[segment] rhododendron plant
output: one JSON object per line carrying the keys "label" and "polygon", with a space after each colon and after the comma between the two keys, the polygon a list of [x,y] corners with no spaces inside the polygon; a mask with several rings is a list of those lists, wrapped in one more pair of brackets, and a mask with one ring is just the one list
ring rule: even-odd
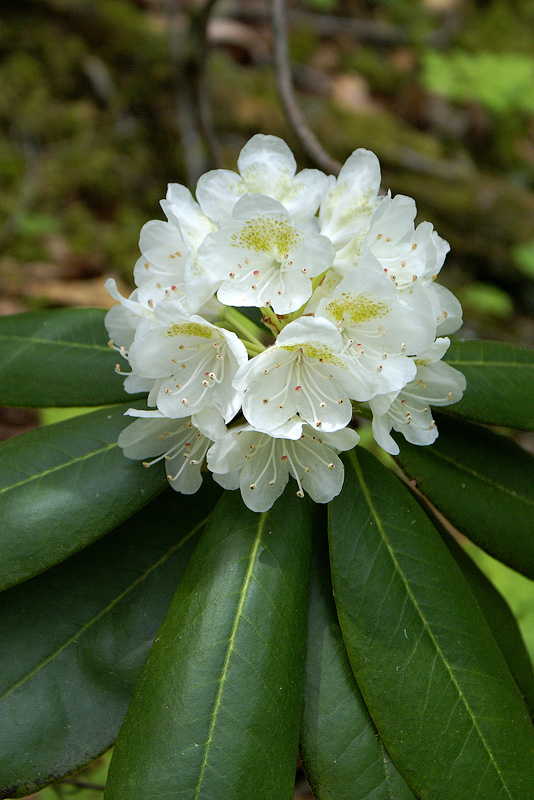
{"label": "rhododendron plant", "polygon": [[17,406],[99,406],[98,410],[26,433],[0,444],[0,798],[23,797],[83,767],[114,744],[105,800],[293,800],[298,753],[315,800],[534,800],[534,672],[512,611],[458,543],[470,541],[534,580],[534,457],[518,445],[509,429],[534,430],[534,352],[516,345],[456,338],[463,319],[459,302],[439,280],[449,247],[428,222],[417,223],[414,200],[382,193],[377,156],[361,148],[348,157],[337,178],[297,166],[289,147],[275,136],[256,135],[242,149],[236,169],[207,172],[192,192],[172,183],[162,204],[166,218],[143,226],[130,297],[122,296],[112,278],[105,284],[117,303],[109,310],[72,308],[0,317],[0,403]]}

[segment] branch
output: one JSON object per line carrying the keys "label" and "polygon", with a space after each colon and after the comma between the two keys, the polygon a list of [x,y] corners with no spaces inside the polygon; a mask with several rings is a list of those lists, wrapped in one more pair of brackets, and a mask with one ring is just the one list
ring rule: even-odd
{"label": "branch", "polygon": [[272,0],[273,57],[279,94],[284,111],[293,130],[307,153],[319,167],[328,173],[338,174],[341,167],[340,163],[331,157],[325,150],[309,126],[303,114],[296,101],[293,88],[289,63],[287,30],[284,0]]}
{"label": "branch", "polygon": [[186,179],[189,187],[193,188],[199,177],[211,167],[220,163],[220,149],[214,133],[207,89],[206,73],[207,43],[206,30],[210,14],[216,0],[206,0],[199,10],[195,5],[186,15],[187,22],[186,31],[182,33],[177,30],[176,21],[178,8],[185,6],[183,0],[166,0],[170,25],[170,53],[176,78],[177,92],[178,121],[185,158]]}

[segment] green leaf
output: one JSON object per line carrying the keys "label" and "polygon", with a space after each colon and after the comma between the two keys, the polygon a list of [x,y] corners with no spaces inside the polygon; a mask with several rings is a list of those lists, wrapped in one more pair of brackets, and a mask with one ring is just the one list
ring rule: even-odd
{"label": "green leaf", "polygon": [[506,600],[456,541],[440,524],[438,519],[433,515],[433,523],[462,572],[485,617],[489,627],[506,661],[530,713],[531,718],[534,718],[534,670],[517,622]]}
{"label": "green leaf", "polygon": [[128,399],[122,384],[123,379],[114,372],[114,365],[122,359],[108,347],[106,330],[104,326],[105,311],[100,308],[50,310],[0,317],[0,404],[7,406],[41,407],[56,406],[92,406],[121,403]]}
{"label": "green leaf", "polygon": [[416,795],[427,800],[474,800],[525,800],[534,798],[534,734],[524,703],[482,614],[461,573],[430,521],[403,485],[369,453],[352,451],[348,458],[343,491],[330,505],[330,545],[333,584],[340,623],[351,664],[365,701],[390,754]]}
{"label": "green leaf", "polygon": [[220,493],[210,480],[194,497],[183,498],[169,489],[109,535],[45,573],[0,594],[0,798],[24,796],[50,782],[76,771],[110,747],[117,735],[149,647],[166,612],[199,533]]}
{"label": "green leaf", "polygon": [[271,510],[260,515],[246,509],[238,494],[227,492],[219,502],[192,558],[148,658],[125,721],[111,762],[106,800],[161,797],[171,800],[201,799],[248,800],[253,795],[264,800],[289,800],[293,798],[299,727],[306,626],[310,548],[310,534],[306,504],[288,489]]}
{"label": "green leaf", "polygon": [[310,604],[308,623],[308,639],[301,738],[301,757],[306,774],[316,800],[354,800],[359,797],[368,800],[414,800],[414,795],[392,762],[370,716],[351,669],[337,617],[331,586],[327,545],[318,536],[312,566]]}
{"label": "green leaf", "polygon": [[97,411],[38,429],[0,443],[0,518],[2,522],[2,535],[0,539],[0,590],[13,585],[54,565],[115,527],[143,506],[167,485],[165,471],[157,466],[146,471],[141,463],[126,459],[117,444],[118,434],[128,423],[123,414],[130,404]]}
{"label": "green leaf", "polygon": [[495,557],[532,579],[534,574],[534,458],[510,439],[479,426],[435,414],[440,435],[432,446],[420,447],[399,441],[400,453],[397,459],[409,477],[415,479],[420,490],[461,532]]}
{"label": "green leaf", "polygon": [[526,430],[534,430],[534,351],[511,344],[489,341],[452,341],[449,349],[444,358],[447,363],[463,372],[467,381],[467,388],[461,401],[446,408],[446,412],[484,423]]}

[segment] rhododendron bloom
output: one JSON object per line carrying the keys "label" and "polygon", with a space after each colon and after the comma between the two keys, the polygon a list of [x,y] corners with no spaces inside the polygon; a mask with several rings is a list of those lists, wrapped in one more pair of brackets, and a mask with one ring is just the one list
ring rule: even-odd
{"label": "rhododendron bloom", "polygon": [[300,498],[306,493],[316,502],[327,503],[341,491],[344,469],[338,454],[357,445],[360,417],[371,419],[375,441],[390,454],[400,451],[390,432],[393,428],[413,444],[431,445],[438,433],[430,408],[459,401],[465,388],[464,376],[443,361],[451,333],[461,326],[461,306],[451,292],[436,282],[449,247],[426,221],[415,227],[416,205],[410,197],[379,195],[380,169],[376,155],[360,148],[349,157],[336,179],[317,170],[296,171],[295,159],[282,139],[258,134],[244,147],[238,161],[238,173],[216,169],[199,179],[195,200],[187,188],[172,183],[162,206],[168,220],[147,222],[140,234],[141,257],[133,270],[136,287],[128,299],[121,296],[112,280],[106,286],[119,304],[105,317],[111,344],[131,368],[123,371],[127,392],[147,392],[147,408],[128,412],[138,419],[123,430],[118,442],[128,458],[151,459],[146,465],[164,463],[171,487],[185,494],[196,492],[206,468],[225,489],[240,489],[244,502],[255,512],[269,509],[291,478]]}

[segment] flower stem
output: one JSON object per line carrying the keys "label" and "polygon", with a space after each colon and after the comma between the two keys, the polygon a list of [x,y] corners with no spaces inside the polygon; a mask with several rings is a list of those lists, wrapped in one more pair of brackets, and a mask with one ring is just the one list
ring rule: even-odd
{"label": "flower stem", "polygon": [[276,336],[280,331],[283,326],[282,322],[270,307],[266,306],[261,308],[261,310],[265,324],[271,329]]}
{"label": "flower stem", "polygon": [[265,347],[262,345],[258,345],[246,340],[242,339],[241,341],[245,346],[249,355],[253,357],[264,351]]}
{"label": "flower stem", "polygon": [[253,322],[246,317],[234,307],[224,306],[221,312],[221,320],[228,323],[235,332],[247,339],[243,341],[246,347],[251,346],[259,352],[263,352],[265,346],[261,341],[259,337],[263,331]]}

